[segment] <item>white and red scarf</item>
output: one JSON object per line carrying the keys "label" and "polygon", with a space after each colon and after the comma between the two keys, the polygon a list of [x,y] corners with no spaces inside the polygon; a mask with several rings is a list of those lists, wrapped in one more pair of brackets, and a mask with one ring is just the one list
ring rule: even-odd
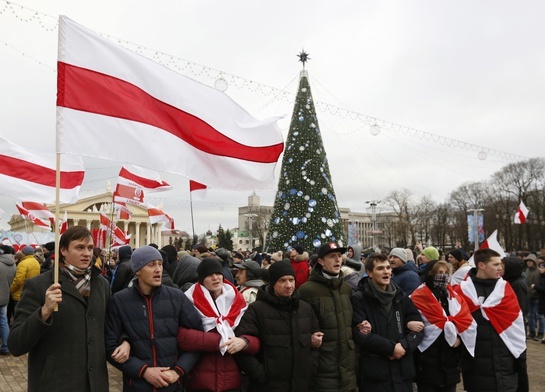
{"label": "white and red scarf", "polygon": [[476,339],[477,325],[471,314],[469,306],[463,298],[455,292],[452,286],[448,285],[446,289],[448,295],[447,300],[449,313],[448,317],[442,306],[433,294],[432,290],[423,283],[412,293],[411,298],[421,315],[425,324],[424,333],[424,337],[418,348],[422,352],[431,346],[444,330],[444,338],[451,347],[455,344],[457,336],[459,335],[469,353],[474,357],[474,352]]}
{"label": "white and red scarf", "polygon": [[215,328],[221,337],[220,344],[220,351],[223,355],[227,349],[221,346],[230,338],[235,336],[234,329],[239,323],[242,316],[247,308],[247,304],[243,297],[233,284],[228,281],[224,281],[222,289],[222,294],[214,300],[208,290],[199,283],[196,283],[188,289],[185,293],[200,314],[202,320],[204,331],[207,332]]}
{"label": "white and red scarf", "polygon": [[471,313],[480,308],[484,318],[490,321],[491,324],[514,357],[517,358],[526,350],[526,336],[523,316],[519,306],[517,297],[510,285],[503,279],[499,278],[491,294],[484,301],[483,297],[478,297],[472,278],[466,278],[459,286],[457,290],[464,298],[469,306]]}

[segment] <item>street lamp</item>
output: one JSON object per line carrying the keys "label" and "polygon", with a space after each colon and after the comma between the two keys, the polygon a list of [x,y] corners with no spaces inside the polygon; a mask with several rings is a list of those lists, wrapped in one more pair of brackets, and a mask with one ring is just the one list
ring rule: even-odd
{"label": "street lamp", "polygon": [[367,200],[366,203],[370,206],[372,214],[372,245],[374,252],[378,251],[376,248],[375,240],[376,226],[376,208],[378,204],[380,204],[381,200]]}
{"label": "street lamp", "polygon": [[253,213],[248,213],[243,215],[248,218],[249,224],[249,232],[250,252],[253,251],[253,238],[252,229],[253,219],[258,216],[257,214]]}

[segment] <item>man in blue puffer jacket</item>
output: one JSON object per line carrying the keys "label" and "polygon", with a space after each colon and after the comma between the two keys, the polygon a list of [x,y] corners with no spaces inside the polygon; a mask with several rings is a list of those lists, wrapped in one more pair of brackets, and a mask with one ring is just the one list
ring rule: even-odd
{"label": "man in blue puffer jacket", "polygon": [[[106,322],[106,348],[108,361],[123,372],[124,391],[154,391],[158,388],[166,392],[179,390],[182,375],[189,373],[198,358],[198,353],[180,352],[177,345],[177,334],[179,325],[189,329],[202,330],[201,318],[193,305],[181,290],[162,285],[163,260],[159,251],[151,246],[144,246],[134,251],[131,258],[131,265],[137,279],[134,285],[115,294],[109,303]],[[120,337],[126,338],[131,347],[128,358],[120,357],[118,348]]]}

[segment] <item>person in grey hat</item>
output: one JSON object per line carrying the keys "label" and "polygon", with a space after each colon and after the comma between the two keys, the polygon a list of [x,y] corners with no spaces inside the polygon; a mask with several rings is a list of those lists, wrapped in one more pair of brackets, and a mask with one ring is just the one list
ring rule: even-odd
{"label": "person in grey hat", "polygon": [[403,248],[393,248],[388,257],[392,271],[392,279],[408,296],[422,283],[417,271],[419,271],[414,263],[407,263],[407,254]]}
{"label": "person in grey hat", "polygon": [[257,296],[258,288],[265,284],[261,278],[262,274],[262,269],[256,261],[252,260],[248,260],[243,263],[235,263],[234,267],[239,270],[235,277],[238,284],[238,288],[245,300],[247,304],[249,304],[255,301]]}
{"label": "person in grey hat", "polygon": [[[159,251],[151,246],[143,246],[133,252],[131,258],[131,268],[136,277],[134,285],[116,293],[109,302],[105,327],[107,360],[124,374],[124,390],[152,391],[158,388],[166,392],[179,390],[181,377],[190,371],[198,358],[198,353],[182,352],[177,348],[177,334],[179,325],[189,329],[203,330],[201,318],[193,305],[181,290],[162,285],[163,259]],[[128,358],[120,358],[117,348],[120,336],[126,336],[131,346]]]}

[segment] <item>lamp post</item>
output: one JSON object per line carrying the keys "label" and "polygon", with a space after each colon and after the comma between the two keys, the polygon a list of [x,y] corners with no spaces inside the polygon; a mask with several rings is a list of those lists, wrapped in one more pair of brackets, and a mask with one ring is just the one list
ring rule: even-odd
{"label": "lamp post", "polygon": [[372,246],[374,251],[377,251],[376,246],[375,240],[376,226],[376,209],[377,205],[382,201],[380,200],[369,200],[365,202],[370,206],[372,214]]}
{"label": "lamp post", "polygon": [[253,232],[252,234],[253,219],[259,215],[252,213],[248,213],[243,215],[248,218],[249,224],[249,237],[250,247],[249,252],[253,251]]}
{"label": "lamp post", "polygon": [[466,211],[470,213],[472,212],[473,213],[474,221],[473,220],[474,224],[473,223],[474,229],[474,249],[475,251],[479,249],[479,242],[478,221],[478,213],[484,211],[484,209],[480,209],[474,208],[475,209],[470,209]]}

